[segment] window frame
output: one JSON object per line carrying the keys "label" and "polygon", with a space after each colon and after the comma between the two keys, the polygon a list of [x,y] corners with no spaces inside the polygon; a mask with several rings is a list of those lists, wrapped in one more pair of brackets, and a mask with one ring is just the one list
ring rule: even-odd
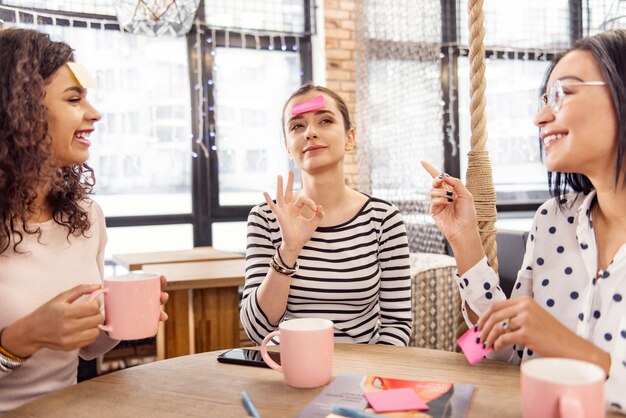
{"label": "window frame", "polygon": [[[451,102],[451,97],[458,97],[459,92],[458,79],[458,59],[461,54],[468,56],[469,47],[465,45],[461,45],[457,29],[458,20],[459,0],[441,0],[442,19],[441,76],[441,83],[443,106],[444,166],[444,170],[452,176],[460,178],[461,174],[460,137],[459,130],[453,128],[459,126],[459,112],[458,101]],[[570,45],[583,36],[583,5],[582,0],[569,0],[569,11]],[[496,203],[496,212],[533,212],[537,210],[541,203],[527,202],[517,203]],[[504,59],[504,53],[500,50],[485,48],[485,56],[494,59]],[[554,57],[554,52],[540,51],[550,60]],[[537,60],[534,53],[526,55],[526,60]],[[515,56],[507,56],[506,59],[522,59]]]}

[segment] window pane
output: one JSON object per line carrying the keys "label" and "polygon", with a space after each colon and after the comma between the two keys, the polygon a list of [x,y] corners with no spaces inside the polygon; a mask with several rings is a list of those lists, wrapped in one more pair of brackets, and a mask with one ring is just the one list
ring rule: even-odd
{"label": "window pane", "polygon": [[96,174],[95,198],[102,206],[106,216],[120,216],[183,213],[191,213],[191,111],[186,39],[182,37],[151,37],[106,30],[92,30],[54,26],[42,26],[38,29],[53,33],[53,38],[65,41],[75,49],[76,60],[86,65],[95,77],[99,88],[89,91],[89,100],[103,115],[92,136],[93,146],[90,150],[90,162]]}
{"label": "window pane", "polygon": [[220,205],[252,205],[263,201],[262,191],[274,191],[277,174],[286,175],[289,168],[288,157],[283,145],[283,137],[281,125],[281,113],[284,102],[300,85],[299,55],[295,52],[248,50],[232,48],[218,48],[216,52],[214,70],[216,134],[216,143],[218,152]]}
{"label": "window pane", "polygon": [[368,78],[365,119],[358,121],[368,136],[359,139],[357,131],[357,143],[360,148],[360,164],[369,164],[369,168],[364,171],[370,174],[371,195],[389,200],[397,204],[401,201],[409,202],[423,200],[432,182],[428,175],[419,171],[419,159],[425,159],[438,166],[442,166],[443,147],[441,109],[440,67],[436,62],[422,62],[394,59],[369,61],[367,70]]}
{"label": "window pane", "polygon": [[178,225],[171,225],[107,228],[108,241],[105,252],[105,259],[110,260],[113,254],[123,253],[140,252],[160,251],[181,250],[193,248],[193,228],[191,224],[180,224]]}
{"label": "window pane", "polygon": [[626,28],[626,2],[622,1],[608,0],[589,0],[584,3],[588,6],[583,8],[583,16],[584,34],[591,35],[606,30],[622,28]]}
{"label": "window pane", "polygon": [[213,27],[241,28],[292,33],[304,33],[305,27],[304,0],[204,0],[205,8],[204,14],[207,25]]}
{"label": "window pane", "polygon": [[[485,18],[484,22],[485,32],[485,45],[496,47],[544,48],[547,49],[566,49],[569,45],[569,0],[528,0],[522,1],[514,0],[485,1],[484,6]],[[459,10],[458,26],[461,44],[468,45],[468,21],[467,0],[461,0]]]}
{"label": "window pane", "polygon": [[[537,110],[540,84],[548,65],[546,61],[500,60],[487,60],[486,72],[487,84],[487,112],[488,146],[498,203],[523,203],[542,202],[548,198],[547,177],[546,170],[541,162],[538,138],[538,128],[533,125],[532,119]],[[458,63],[459,85],[459,122],[461,173],[464,180],[467,167],[467,153],[470,149],[469,81],[469,60],[465,57],[460,57]]]}
{"label": "window pane", "polygon": [[212,244],[213,248],[224,251],[240,253],[245,253],[246,249],[247,222],[224,222],[220,223],[212,223]]}
{"label": "window pane", "polygon": [[111,16],[115,15],[115,8],[113,5],[114,2],[110,0],[2,0],[0,3],[7,5],[25,8],[47,9],[48,10],[62,11],[92,14],[108,15]]}
{"label": "window pane", "polygon": [[441,43],[441,9],[439,1],[431,0],[398,0],[388,1],[366,0],[364,5],[366,17],[367,37],[371,39],[395,41],[432,42]]}

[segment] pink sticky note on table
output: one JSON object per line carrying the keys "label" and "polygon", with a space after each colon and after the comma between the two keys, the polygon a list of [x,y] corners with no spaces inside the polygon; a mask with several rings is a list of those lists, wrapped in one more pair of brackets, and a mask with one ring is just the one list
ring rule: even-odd
{"label": "pink sticky note on table", "polygon": [[291,111],[292,115],[296,115],[320,109],[324,107],[324,99],[321,95],[313,98],[304,102],[298,103],[293,106]]}
{"label": "pink sticky note on table", "polygon": [[477,343],[477,338],[481,335],[477,330],[476,332],[476,327],[473,327],[469,330],[457,340],[457,343],[461,348],[464,354],[471,365],[474,365],[482,359],[484,358],[484,356],[493,351],[492,348],[483,348],[483,343]]}
{"label": "pink sticky note on table", "polygon": [[415,410],[424,411],[429,409],[428,405],[422,401],[412,388],[402,388],[400,389],[391,389],[364,393],[364,395],[371,407],[377,412],[386,412],[409,411]]}

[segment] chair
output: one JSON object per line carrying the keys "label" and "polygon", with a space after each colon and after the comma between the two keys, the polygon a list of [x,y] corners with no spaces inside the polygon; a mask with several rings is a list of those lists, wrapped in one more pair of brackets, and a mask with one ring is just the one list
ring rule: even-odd
{"label": "chair", "polygon": [[498,272],[500,280],[500,285],[507,296],[510,296],[513,286],[517,278],[517,274],[522,265],[528,233],[527,231],[499,229],[496,236],[497,250],[497,257],[499,261],[499,267]]}
{"label": "chair", "polygon": [[458,325],[457,317],[461,306],[460,296],[453,276],[456,268],[455,259],[445,254],[422,253],[410,253],[412,288],[412,310],[414,322],[409,344],[411,346],[451,351],[455,351]]}

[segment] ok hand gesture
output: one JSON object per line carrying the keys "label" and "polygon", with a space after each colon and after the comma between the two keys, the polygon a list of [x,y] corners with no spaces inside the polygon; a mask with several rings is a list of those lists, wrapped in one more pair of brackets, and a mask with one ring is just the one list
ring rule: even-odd
{"label": "ok hand gesture", "polygon": [[[286,186],[283,190],[283,177],[278,175],[277,184],[276,203],[274,203],[268,193],[264,193],[265,199],[276,218],[279,224],[282,240],[280,252],[285,262],[291,265],[295,264],[297,257],[304,246],[309,240],[318,226],[324,215],[323,207],[317,204],[309,198],[302,196],[294,200],[293,192],[294,174],[290,169]],[[314,213],[310,218],[303,215],[305,210]]]}

